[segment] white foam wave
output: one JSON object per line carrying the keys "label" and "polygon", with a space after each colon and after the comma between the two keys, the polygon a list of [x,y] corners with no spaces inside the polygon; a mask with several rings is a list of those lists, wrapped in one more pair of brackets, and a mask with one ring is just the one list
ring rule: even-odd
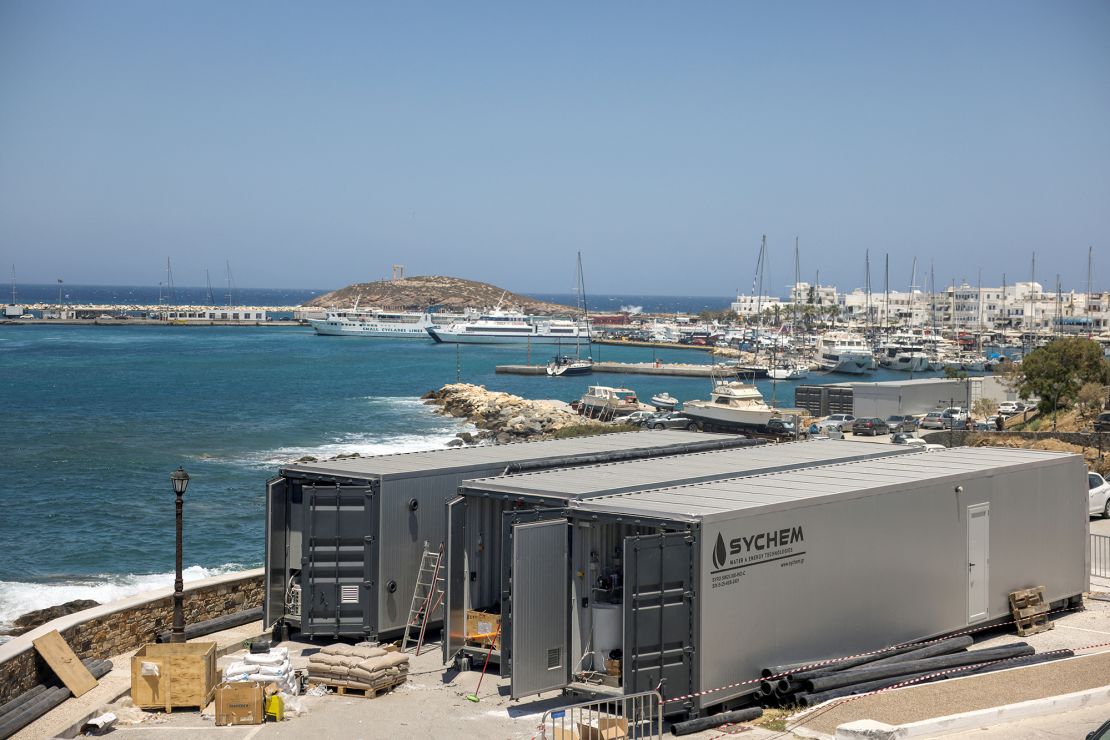
{"label": "white foam wave", "polygon": [[[9,628],[17,617],[32,611],[62,604],[79,599],[91,599],[103,604],[164,587],[173,587],[174,573],[99,575],[85,578],[39,583],[12,581],[0,581],[0,629]],[[183,581],[189,582],[246,569],[241,564],[228,564],[211,568],[192,566],[183,570]]]}
{"label": "white foam wave", "polygon": [[401,435],[390,437],[363,435],[347,435],[334,442],[308,447],[283,447],[258,453],[242,460],[249,465],[270,468],[277,465],[283,465],[307,456],[323,460],[342,454],[347,455],[357,453],[361,456],[367,456],[444,449],[451,440],[455,439],[458,431],[463,431],[466,427],[458,427],[447,431],[423,435]]}

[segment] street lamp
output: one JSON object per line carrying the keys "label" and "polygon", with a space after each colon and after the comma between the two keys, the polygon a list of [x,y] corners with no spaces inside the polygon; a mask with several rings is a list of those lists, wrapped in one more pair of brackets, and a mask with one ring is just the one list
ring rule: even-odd
{"label": "street lamp", "polygon": [[183,604],[182,549],[182,530],[183,496],[188,486],[189,476],[181,466],[170,475],[170,478],[176,498],[176,564],[174,588],[174,595],[173,618],[170,639],[171,643],[186,643]]}

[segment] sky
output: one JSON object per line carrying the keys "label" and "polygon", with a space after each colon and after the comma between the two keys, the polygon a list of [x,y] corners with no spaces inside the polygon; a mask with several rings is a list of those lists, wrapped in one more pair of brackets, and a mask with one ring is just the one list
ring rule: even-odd
{"label": "sky", "polygon": [[1029,279],[1031,253],[1036,251],[1038,281],[1084,289],[1089,245],[1094,248],[1094,286],[1110,290],[1110,3],[1077,1],[877,2],[300,2],[0,0],[0,265],[26,283],[155,285],[172,258],[176,285],[203,285],[205,268],[220,277],[226,260],[242,287],[332,288],[387,276],[395,263],[409,274],[445,274],[486,281],[520,292],[572,292],[579,250],[591,293],[721,295],[752,289],[760,238],[768,236],[766,283],[777,293],[794,278],[794,242],[799,239],[802,278],[850,288],[864,285],[865,253],[871,251],[873,289],[883,287],[883,255],[890,254],[891,287],[906,288],[915,255],[922,287],[932,263],[938,287],[961,278],[990,285]]}

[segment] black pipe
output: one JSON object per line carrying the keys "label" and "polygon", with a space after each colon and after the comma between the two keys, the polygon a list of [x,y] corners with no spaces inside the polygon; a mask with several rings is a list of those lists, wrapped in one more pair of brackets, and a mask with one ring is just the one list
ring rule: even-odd
{"label": "black pipe", "polygon": [[564,467],[578,467],[608,463],[724,450],[768,444],[767,440],[751,439],[731,435],[722,439],[665,445],[638,449],[613,451],[588,455],[569,455],[560,457],[526,461],[508,464],[502,474],[505,475]]}
{"label": "black pipe", "polygon": [[774,686],[775,691],[780,695],[785,695],[796,692],[802,689],[803,685],[801,681],[784,678],[778,680]]}
{"label": "black pipe", "polygon": [[967,665],[994,660],[1031,655],[1035,652],[1033,648],[1024,644],[941,656],[903,663],[873,667],[863,667],[858,669],[810,679],[805,681],[809,693],[817,693],[841,687],[885,678]]}
{"label": "black pipe", "polygon": [[821,661],[815,660],[802,662],[767,667],[761,670],[761,678],[768,678],[785,674],[789,674],[796,669],[811,665]]}
{"label": "black pipe", "polygon": [[673,724],[670,729],[673,735],[680,736],[718,727],[725,724],[744,722],[754,720],[762,716],[763,712],[762,708],[754,707],[726,712]]}
{"label": "black pipe", "polygon": [[1073,657],[1075,653],[1071,650],[1063,649],[1055,651],[1012,659],[963,672],[957,675],[976,675],[1003,670],[1011,668],[1028,666]]}
{"label": "black pipe", "polygon": [[[256,607],[192,624],[185,626],[185,633],[186,641],[227,629],[263,619],[263,607]],[[166,631],[156,636],[156,641],[160,643],[169,642],[171,631]]]}
{"label": "black pipe", "polygon": [[[27,702],[12,710],[0,718],[0,738],[7,738],[64,702],[72,695],[69,689],[62,687],[44,687],[44,691],[38,693]],[[108,673],[112,668],[112,663],[107,660],[96,661],[88,660],[83,662],[94,678],[99,679]]]}
{"label": "black pipe", "polygon": [[906,653],[887,657],[871,662],[868,667],[893,664],[922,659],[955,653],[970,647],[974,642],[972,637],[966,635],[940,641]]}
{"label": "black pipe", "polygon": [[28,701],[37,695],[45,691],[47,687],[43,684],[39,684],[15,697],[0,707],[0,718],[1,718],[22,703]]}
{"label": "black pipe", "polygon": [[912,652],[920,647],[919,645],[908,645],[893,649],[844,660],[791,675],[791,678],[798,680],[806,680],[835,673],[859,666],[871,663],[877,660]]}

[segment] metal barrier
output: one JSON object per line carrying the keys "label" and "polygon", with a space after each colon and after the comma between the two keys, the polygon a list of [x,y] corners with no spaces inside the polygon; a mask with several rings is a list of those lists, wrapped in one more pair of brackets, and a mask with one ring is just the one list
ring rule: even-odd
{"label": "metal barrier", "polygon": [[547,711],[542,717],[537,736],[545,740],[568,740],[572,738],[599,737],[640,738],[661,740],[663,727],[662,698],[658,691],[648,691],[633,694],[581,703]]}
{"label": "metal barrier", "polygon": [[1091,575],[1104,578],[1110,578],[1110,536],[1095,534],[1090,534],[1091,561]]}

